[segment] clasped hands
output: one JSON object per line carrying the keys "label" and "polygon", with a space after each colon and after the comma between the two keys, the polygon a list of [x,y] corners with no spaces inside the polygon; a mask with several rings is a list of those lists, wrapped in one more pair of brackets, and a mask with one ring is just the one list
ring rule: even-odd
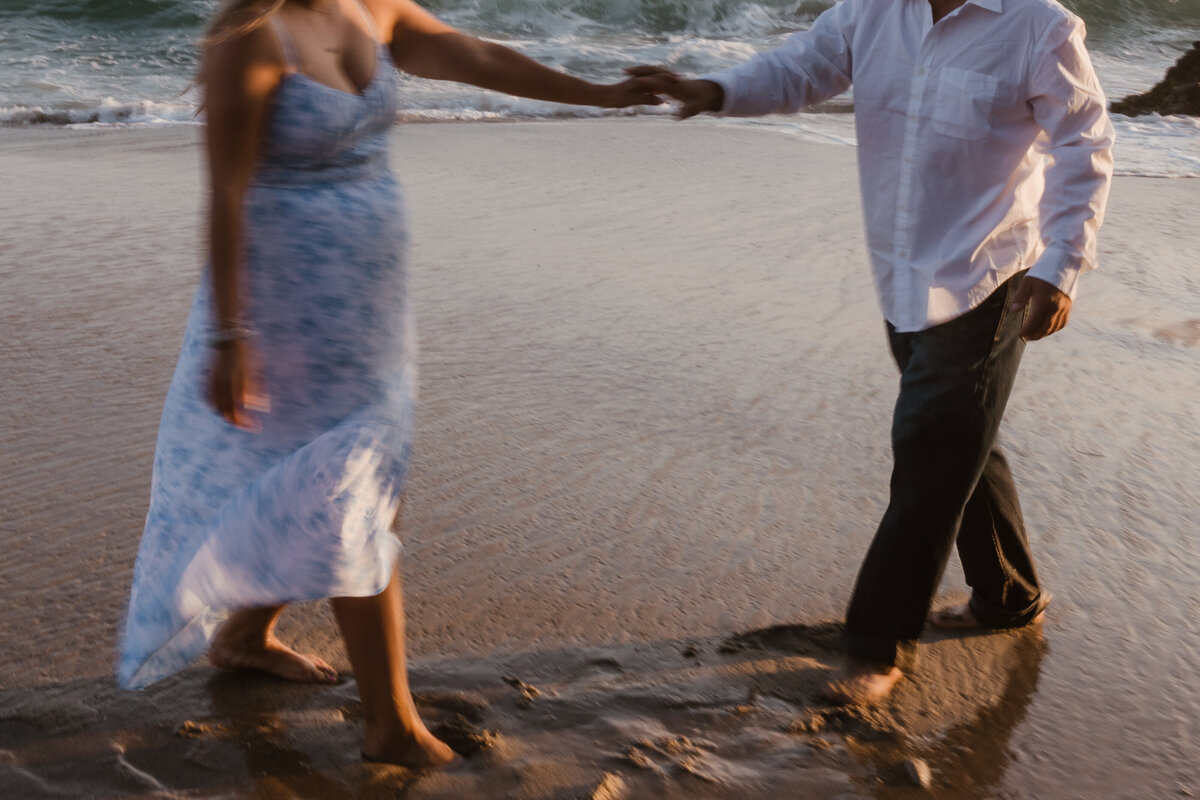
{"label": "clasped hands", "polygon": [[701,113],[720,110],[724,100],[724,92],[720,85],[712,81],[683,78],[673,71],[661,66],[644,65],[629,68],[624,71],[630,78],[622,84],[629,87],[635,93],[652,96],[658,99],[665,95],[679,102],[676,117],[683,120]]}

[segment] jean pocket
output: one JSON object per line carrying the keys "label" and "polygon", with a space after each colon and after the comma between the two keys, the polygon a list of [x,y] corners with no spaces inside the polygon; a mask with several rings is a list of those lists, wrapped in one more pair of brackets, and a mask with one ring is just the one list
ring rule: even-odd
{"label": "jean pocket", "polygon": [[987,136],[990,130],[991,111],[996,99],[999,82],[996,78],[988,74],[947,67],[939,70],[931,114],[932,128],[939,133],[959,139],[978,140]]}
{"label": "jean pocket", "polygon": [[999,343],[1005,334],[1004,325],[1014,313],[1019,314],[1019,318],[1012,323],[1020,327],[1024,325],[1025,309],[1016,312],[1012,311],[1011,305],[1017,294],[1022,281],[1027,273],[1027,270],[1022,270],[1007,281],[992,294],[1003,301],[1003,305],[996,326],[992,343]]}

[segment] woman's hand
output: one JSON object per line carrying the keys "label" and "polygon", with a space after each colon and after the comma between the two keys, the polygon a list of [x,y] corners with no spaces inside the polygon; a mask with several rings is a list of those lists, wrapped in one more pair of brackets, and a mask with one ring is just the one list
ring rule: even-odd
{"label": "woman's hand", "polygon": [[214,347],[209,379],[209,400],[217,412],[232,424],[242,429],[256,431],[261,430],[261,424],[255,415],[269,412],[269,398],[258,377],[256,355],[246,340],[236,340]]}
{"label": "woman's hand", "polygon": [[638,105],[661,105],[664,101],[658,94],[654,84],[640,77],[635,76],[616,84],[601,86],[602,94],[598,106],[608,108],[621,108]]}
{"label": "woman's hand", "polygon": [[660,95],[664,94],[678,101],[679,105],[676,115],[680,120],[687,119],[701,113],[718,111],[724,106],[724,90],[720,85],[712,81],[695,79],[689,80],[683,78],[673,71],[661,66],[644,65],[626,69],[625,72],[638,82],[642,90]]}

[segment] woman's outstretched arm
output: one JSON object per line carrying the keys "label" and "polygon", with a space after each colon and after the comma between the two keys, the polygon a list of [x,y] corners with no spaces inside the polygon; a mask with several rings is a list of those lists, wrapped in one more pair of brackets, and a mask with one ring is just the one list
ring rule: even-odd
{"label": "woman's outstretched arm", "polygon": [[420,77],[465,83],[513,95],[554,102],[615,108],[633,105],[657,105],[663,101],[636,77],[614,84],[594,84],[547,67],[502,45],[485,41],[458,31],[442,22],[411,0],[375,0],[372,5],[383,30],[392,32],[389,47],[394,61],[399,69]]}

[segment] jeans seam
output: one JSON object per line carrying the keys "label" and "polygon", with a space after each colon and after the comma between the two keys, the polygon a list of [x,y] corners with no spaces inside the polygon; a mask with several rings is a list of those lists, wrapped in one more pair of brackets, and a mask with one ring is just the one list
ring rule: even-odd
{"label": "jeans seam", "polygon": [[972,395],[973,410],[977,413],[982,413],[982,397],[985,392],[990,381],[991,368],[994,364],[996,356],[996,347],[999,337],[999,325],[996,336],[988,350],[980,370],[980,374],[973,388]]}
{"label": "jeans seam", "polygon": [[1011,287],[1005,292],[1004,303],[999,318],[997,322],[992,341],[994,345],[999,343],[1003,329],[1004,324],[1010,311],[1011,299]]}
{"label": "jeans seam", "polygon": [[1014,570],[1012,566],[1008,561],[1004,554],[996,533],[995,517],[992,513],[990,498],[989,499],[990,537],[993,543],[993,547],[997,562],[1004,574],[1003,593],[1000,602],[1002,606],[1005,600],[1008,596],[1008,591],[1013,582],[1010,577]]}
{"label": "jeans seam", "polygon": [[[976,409],[982,408],[982,396],[992,374],[992,369],[997,358],[997,351],[1004,325],[1010,312],[1012,294],[1019,286],[1019,280],[1016,284],[1010,283],[1005,295],[1004,302],[992,342],[982,366],[980,379],[976,385],[973,400]],[[989,501],[989,516],[991,520],[989,527],[989,534],[998,563],[1005,575],[1004,587],[1005,595],[1012,582],[1010,578],[1013,571],[1012,566],[1005,558],[999,543]],[[989,452],[995,445],[995,435],[988,450]]]}
{"label": "jeans seam", "polygon": [[[977,413],[982,413],[983,397],[987,389],[996,359],[996,353],[1004,323],[1009,312],[1011,289],[1005,293],[1004,303],[991,344],[981,367],[980,376],[975,385],[972,398],[973,406]],[[1005,585],[1007,588],[1011,567],[1003,556],[995,529],[994,518],[989,525],[989,537],[992,542],[994,552],[1005,573]],[[982,477],[982,471],[972,490],[977,491],[979,481]],[[986,450],[988,453],[995,445],[995,435],[993,440]],[[991,517],[991,510],[989,506],[989,517]]]}
{"label": "jeans seam", "polygon": [[[1005,293],[1004,304],[1001,315],[997,324],[993,339],[994,344],[999,342],[1004,323],[1007,319],[1012,301],[1012,297],[1015,291],[1019,290],[1020,285],[1023,281],[1027,270],[1023,270],[1015,275],[1006,282],[1007,288]],[[1028,305],[1022,311],[1022,323],[1028,312]]]}

